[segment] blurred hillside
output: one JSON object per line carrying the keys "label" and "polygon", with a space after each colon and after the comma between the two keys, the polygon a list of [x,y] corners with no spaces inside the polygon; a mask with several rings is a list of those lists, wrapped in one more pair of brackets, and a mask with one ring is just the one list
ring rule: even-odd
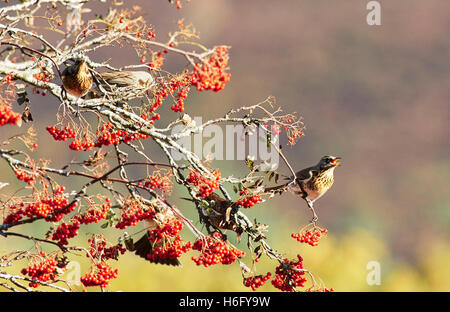
{"label": "blurred hillside", "polygon": [[[310,216],[306,206],[300,199],[288,194],[252,209],[249,214],[270,225],[270,244],[279,251],[287,251],[290,258],[299,253],[304,256],[306,266],[319,275],[326,285],[340,291],[450,291],[450,194],[449,190],[450,172],[450,38],[450,2],[439,0],[410,0],[382,1],[382,26],[367,26],[366,21],[366,1],[357,0],[259,1],[217,0],[191,0],[180,11],[162,1],[130,1],[126,3],[143,6],[144,18],[154,25],[160,37],[173,30],[178,19],[185,18],[185,24],[192,23],[200,33],[201,39],[207,46],[226,44],[232,46],[230,54],[231,81],[221,93],[195,93],[185,102],[188,115],[210,118],[222,115],[232,108],[257,103],[272,94],[286,111],[295,111],[303,117],[307,128],[304,136],[294,148],[284,147],[287,158],[298,168],[315,164],[321,156],[328,154],[342,156],[344,165],[336,170],[334,187],[316,205],[322,226],[328,228],[329,234],[317,248],[296,243],[289,235],[308,222]],[[183,269],[173,269],[154,266],[127,254],[117,265],[122,275],[111,283],[113,290],[156,291],[243,291],[238,265],[206,268],[197,268],[186,255]],[[34,95],[33,100],[35,127],[43,137],[37,152],[40,157],[53,157],[55,145],[45,133],[45,126],[54,121],[56,101]],[[373,260],[381,262],[381,286],[368,286],[366,282],[366,263]],[[95,56],[96,62],[110,57],[122,66],[124,59],[117,50],[99,51]],[[237,163],[217,161],[223,176],[238,174]],[[263,261],[258,268],[262,274],[274,269],[275,262]],[[182,211],[193,210],[181,201],[177,201]],[[138,64],[137,56],[126,61]],[[72,158],[72,154],[61,151],[62,156]],[[0,250],[5,248],[5,241],[0,239]],[[273,291],[273,287],[266,285],[262,290]],[[288,169],[280,166],[279,171],[288,173]],[[167,110],[161,116],[174,116]],[[0,162],[0,169],[5,171],[6,165]],[[245,241],[238,246],[245,249]]]}

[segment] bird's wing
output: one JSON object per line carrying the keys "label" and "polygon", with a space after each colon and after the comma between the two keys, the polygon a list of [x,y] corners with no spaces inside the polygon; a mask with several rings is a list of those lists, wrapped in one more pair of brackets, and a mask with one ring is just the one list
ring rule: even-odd
{"label": "bird's wing", "polygon": [[309,167],[304,169],[303,169],[297,172],[296,173],[296,177],[298,181],[306,181],[310,179],[313,176],[314,172],[315,171],[316,171],[314,167]]}
{"label": "bird's wing", "polygon": [[142,71],[136,71],[134,72],[111,72],[99,73],[98,75],[101,81],[105,81],[111,85],[115,85],[119,87],[141,87],[146,86],[152,82],[153,78],[150,73]]}

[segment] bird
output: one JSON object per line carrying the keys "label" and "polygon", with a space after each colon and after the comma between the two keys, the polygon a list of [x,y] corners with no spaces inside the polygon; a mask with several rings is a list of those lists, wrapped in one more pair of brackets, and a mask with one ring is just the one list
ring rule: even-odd
{"label": "bird", "polygon": [[213,193],[202,199],[181,198],[182,199],[193,202],[195,201],[199,202],[199,206],[201,210],[201,218],[205,223],[208,227],[212,226],[214,230],[230,230],[235,232],[239,235],[244,231],[231,217],[233,209],[237,209],[236,203],[230,200],[224,198],[215,193]]}
{"label": "bird", "polygon": [[63,86],[63,90],[79,98],[85,96],[91,88],[93,82],[93,78],[89,68],[85,60],[80,59],[76,59],[74,64],[65,68],[61,75]]}
{"label": "bird", "polygon": [[264,193],[281,193],[286,190],[290,190],[305,200],[311,210],[313,217],[312,222],[317,222],[318,218],[313,206],[315,201],[322,197],[332,186],[334,182],[334,171],[336,167],[341,165],[339,161],[343,158],[328,155],[322,157],[316,165],[303,169],[295,173],[295,179],[293,175],[287,179],[291,180],[284,184],[275,187],[265,188]]}

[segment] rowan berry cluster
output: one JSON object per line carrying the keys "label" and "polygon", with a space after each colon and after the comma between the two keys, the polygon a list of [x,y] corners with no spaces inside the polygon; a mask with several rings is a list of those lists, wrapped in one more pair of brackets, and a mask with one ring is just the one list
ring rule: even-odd
{"label": "rowan berry cluster", "polygon": [[92,149],[95,145],[95,143],[88,138],[88,135],[87,131],[84,135],[84,139],[82,140],[81,138],[77,138],[69,144],[69,148],[76,151],[82,151],[80,150],[87,151],[88,151]]}
{"label": "rowan berry cluster", "polygon": [[69,203],[68,198],[62,195],[65,189],[63,186],[56,189],[54,193],[54,196],[31,203],[26,206],[23,212],[23,214],[29,217],[44,217],[48,221],[56,222],[61,220],[64,215],[74,211],[77,205],[77,202]]}
{"label": "rowan berry cluster", "polygon": [[158,259],[174,259],[180,257],[184,253],[188,252],[192,247],[192,245],[190,241],[183,245],[182,244],[182,238],[178,235],[172,240],[164,243],[160,245],[156,245],[147,256],[148,259],[152,259],[154,261]]}
{"label": "rowan berry cluster", "polygon": [[100,205],[95,205],[86,210],[83,214],[78,215],[74,216],[74,220],[75,219],[81,223],[84,224],[98,223],[101,220],[106,218],[109,211],[112,205],[109,198],[105,198],[106,203],[104,203]]}
{"label": "rowan berry cluster", "polygon": [[0,105],[0,126],[2,126],[6,124],[15,125],[19,125],[21,122],[21,114],[17,113],[13,111],[6,105]]}
{"label": "rowan berry cluster", "polygon": [[152,113],[159,107],[163,104],[163,100],[170,95],[174,95],[176,103],[171,106],[171,109],[175,112],[184,112],[184,101],[187,97],[190,90],[190,86],[192,83],[191,76],[189,75],[187,70],[185,70],[184,74],[177,77],[171,79],[166,83],[162,85],[155,95],[155,99],[153,105],[148,112]]}
{"label": "rowan berry cluster", "polygon": [[157,227],[149,232],[149,240],[154,243],[160,242],[162,240],[169,237],[173,237],[177,235],[183,228],[183,222],[179,220],[173,220],[166,223],[161,226]]}
{"label": "rowan berry cluster", "polygon": [[60,141],[65,141],[68,139],[75,138],[76,136],[76,134],[74,130],[67,126],[63,129],[59,129],[54,126],[47,126],[46,129],[53,137],[55,140]]}
{"label": "rowan berry cluster", "polygon": [[14,205],[9,207],[9,211],[13,211],[14,212],[10,212],[5,218],[4,217],[3,224],[11,224],[16,222],[22,219],[23,215],[23,211],[24,203],[20,203],[21,207],[19,209],[18,207]]}
{"label": "rowan berry cluster", "polygon": [[119,229],[124,229],[130,226],[134,226],[141,221],[145,219],[153,219],[155,216],[155,211],[150,207],[146,206],[146,210],[140,203],[132,201],[132,202],[126,204],[122,209],[121,220],[117,223],[115,227]]}
{"label": "rowan berry cluster", "polygon": [[191,171],[186,181],[193,184],[198,187],[199,195],[200,197],[205,198],[212,194],[215,190],[219,188],[220,184],[219,183],[221,176],[221,174],[219,170],[218,170],[213,173],[215,177],[213,180],[202,175],[196,170],[192,171]]}
{"label": "rowan berry cluster", "polygon": [[151,251],[147,256],[148,259],[156,260],[159,259],[174,259],[179,257],[191,249],[192,245],[189,241],[186,244],[182,245],[182,240],[179,234],[183,227],[182,221],[176,219],[166,223],[163,225],[151,230],[148,234],[148,238],[154,247]]}
{"label": "rowan berry cluster", "polygon": [[94,271],[90,273],[88,273],[84,276],[79,279],[85,287],[100,286],[101,288],[105,288],[108,285],[110,280],[118,276],[118,269],[113,269],[105,262],[101,261],[95,264]]}
{"label": "rowan berry cluster", "polygon": [[54,222],[62,220],[62,216],[70,213],[75,210],[78,202],[69,203],[69,201],[63,194],[65,187],[58,187],[55,191],[52,197],[43,198],[39,200],[26,204],[23,202],[17,205],[12,205],[8,208],[11,212],[3,221],[4,224],[10,224],[18,221],[24,217],[22,216],[33,217],[44,217],[48,221]]}
{"label": "rowan berry cluster", "polygon": [[236,248],[231,247],[228,242],[223,241],[220,233],[214,233],[212,238],[210,235],[205,238],[206,242],[200,239],[194,242],[192,249],[202,252],[199,257],[192,257],[192,260],[198,265],[202,265],[206,267],[212,265],[221,263],[224,264],[229,264],[233,263],[237,259],[245,256],[245,252]]}
{"label": "rowan berry cluster", "polygon": [[156,189],[161,189],[165,192],[170,185],[170,182],[168,178],[166,177],[154,176],[150,176],[144,183],[140,182],[137,184],[147,188],[149,188],[153,190]]}
{"label": "rowan berry cluster", "polygon": [[51,239],[55,241],[58,241],[58,244],[63,245],[68,245],[68,239],[72,238],[78,235],[78,231],[80,227],[81,223],[77,220],[75,220],[71,223],[68,223],[62,222],[55,231],[52,236]]}
{"label": "rowan berry cluster", "polygon": [[204,63],[199,63],[195,64],[193,71],[192,78],[192,85],[196,86],[198,91],[209,90],[217,92],[222,90],[227,82],[230,81],[231,74],[226,72],[229,56],[227,51],[228,47],[220,46],[216,47],[214,52],[209,59]]}
{"label": "rowan berry cluster", "polygon": [[128,143],[135,140],[147,138],[149,136],[139,133],[128,133],[127,131],[119,129],[114,129],[113,123],[106,123],[96,132],[97,136],[96,140],[90,140],[87,133],[84,134],[83,138],[76,138],[76,134],[74,130],[67,126],[63,129],[59,129],[54,126],[49,126],[45,129],[52,135],[55,140],[62,141],[73,138],[75,139],[69,144],[69,148],[76,151],[82,150],[86,151],[90,150],[94,147],[99,147],[113,145],[118,145],[123,142]]}
{"label": "rowan berry cluster", "polygon": [[99,131],[97,131],[97,136],[98,134],[97,140],[94,147],[100,147],[104,145],[108,146],[113,144],[114,145],[119,145],[121,142],[128,143],[134,140],[143,139],[147,138],[148,136],[144,134],[138,133],[128,133],[127,131],[119,129],[114,129],[113,124],[109,122],[101,127]]}
{"label": "rowan berry cluster", "polygon": [[28,174],[27,172],[18,169],[13,172],[16,174],[17,179],[21,180],[30,185],[35,181],[35,175],[32,174]]}
{"label": "rowan berry cluster", "polygon": [[[41,251],[39,255],[41,257],[40,261],[35,262],[24,268],[20,271],[23,275],[27,275],[31,278],[38,281],[44,282],[51,281],[55,281],[57,274],[57,268],[58,264],[57,260],[53,257],[49,257],[45,252]],[[41,285],[39,282],[30,282],[28,286],[35,288]]]}
{"label": "rowan berry cluster", "polygon": [[298,233],[293,233],[292,232],[291,237],[302,243],[306,243],[312,246],[316,246],[318,245],[321,238],[321,237],[326,235],[328,231],[326,229],[318,227],[314,227],[313,229],[307,229],[303,230]]}
{"label": "rowan berry cluster", "polygon": [[303,268],[304,270],[303,260],[301,256],[297,255],[298,259],[297,261],[285,259],[283,263],[278,266],[277,267],[275,272],[276,274],[275,278],[272,281],[272,285],[276,288],[282,291],[293,292],[295,287],[303,287],[307,280],[303,277],[305,273],[304,274]]}
{"label": "rowan berry cluster", "polygon": [[251,196],[245,197],[237,201],[236,200],[236,204],[245,208],[251,208],[256,204],[261,201],[262,201],[262,198],[260,194],[256,194]]}
{"label": "rowan berry cluster", "polygon": [[259,275],[251,277],[244,278],[244,286],[249,287],[251,287],[253,291],[254,291],[265,284],[266,281],[270,279],[271,275],[271,273],[269,272],[265,275]]}

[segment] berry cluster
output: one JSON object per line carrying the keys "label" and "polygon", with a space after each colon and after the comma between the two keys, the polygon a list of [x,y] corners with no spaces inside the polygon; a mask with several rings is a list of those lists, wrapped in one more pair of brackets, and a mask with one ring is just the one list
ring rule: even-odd
{"label": "berry cluster", "polygon": [[261,275],[259,275],[251,277],[244,278],[244,286],[249,287],[251,287],[253,291],[264,285],[267,280],[270,279],[271,275],[271,274],[269,271],[265,276]]}
{"label": "berry cluster", "polygon": [[183,228],[183,222],[179,220],[174,220],[168,222],[161,226],[157,227],[149,232],[149,240],[154,243],[160,242],[162,240],[169,237],[173,237],[177,235]]}
{"label": "berry cluster", "polygon": [[181,244],[182,240],[179,234],[183,227],[183,223],[179,220],[172,220],[159,227],[157,227],[148,232],[148,238],[154,247],[151,251],[147,256],[148,259],[156,260],[159,259],[174,259],[180,257],[184,253],[190,250],[192,246],[191,242],[188,242],[184,245]]}
{"label": "berry cluster", "polygon": [[161,244],[155,246],[152,250],[147,256],[148,259],[152,259],[154,261],[158,259],[172,259],[179,258],[182,254],[187,252],[191,249],[192,245],[189,241],[184,245],[182,245],[182,239],[178,234],[172,241]]}
{"label": "berry cluster", "polygon": [[[58,263],[54,257],[49,257],[45,252],[41,251],[39,255],[41,260],[34,263],[22,269],[21,272],[23,275],[27,275],[31,278],[35,280],[44,282],[51,281],[55,281],[57,274],[56,268],[57,270]],[[41,285],[39,282],[30,282],[28,286],[35,288]]]}
{"label": "berry cluster", "polygon": [[0,105],[0,126],[2,126],[6,124],[15,125],[20,125],[22,120],[21,118],[21,114],[15,112],[11,110],[8,106],[4,105]]}
{"label": "berry cluster", "polygon": [[191,77],[186,70],[182,76],[172,78],[169,82],[162,85],[156,93],[154,102],[152,106],[149,111],[152,113],[159,107],[163,104],[163,100],[170,95],[174,95],[176,103],[171,106],[171,109],[175,112],[184,112],[184,101],[187,97],[190,90],[190,86],[192,82]]}
{"label": "berry cluster", "polygon": [[213,237],[209,236],[206,237],[206,245],[204,240],[197,240],[194,244],[192,249],[202,252],[199,257],[192,257],[192,260],[198,265],[203,265],[206,267],[216,264],[220,263],[225,264],[229,264],[233,263],[237,259],[245,256],[245,252],[236,248],[230,248],[230,244],[222,240],[220,233],[214,233]]}
{"label": "berry cluster", "polygon": [[16,175],[17,179],[21,180],[30,185],[35,181],[35,175],[26,173],[25,171],[21,170],[17,169],[19,170],[15,170],[14,172]]}
{"label": "berry cluster", "polygon": [[72,238],[78,235],[78,231],[80,227],[80,223],[78,220],[74,220],[71,224],[63,222],[60,224],[53,234],[51,239],[55,241],[58,241],[58,244],[63,245],[68,245],[68,239]]}
{"label": "berry cluster", "polygon": [[127,131],[119,129],[114,131],[114,127],[112,123],[108,122],[108,123],[102,126],[97,132],[97,139],[94,141],[90,140],[86,132],[83,139],[79,138],[76,139],[70,143],[69,148],[76,151],[88,151],[95,147],[101,147],[104,145],[108,146],[111,145],[119,145],[123,142],[128,143],[136,140],[149,138],[146,134],[138,133],[128,133]]}
{"label": "berry cluster", "polygon": [[22,219],[23,215],[23,211],[22,207],[24,207],[24,203],[23,202],[19,205],[21,205],[21,209],[16,206],[11,206],[9,207],[9,211],[13,211],[14,212],[10,212],[5,218],[4,217],[3,224],[11,224],[16,222]]}
{"label": "berry cluster", "polygon": [[54,140],[61,141],[65,141],[68,139],[75,138],[76,134],[74,130],[67,126],[63,129],[59,129],[54,126],[47,126],[46,129],[49,133],[53,136]]}
{"label": "berry cluster", "polygon": [[69,148],[76,151],[82,151],[80,150],[87,151],[88,151],[92,149],[95,145],[95,143],[91,141],[88,137],[88,133],[86,132],[84,135],[84,139],[82,140],[81,138],[77,138],[69,144]]}
{"label": "berry cluster", "polygon": [[[55,140],[64,141],[72,138],[76,139],[69,144],[69,148],[76,151],[88,151],[95,147],[99,147],[113,145],[118,145],[123,142],[128,143],[135,140],[147,138],[149,136],[139,133],[129,133],[124,130],[115,130],[113,124],[109,122],[105,124],[96,132],[97,136],[96,140],[91,140],[88,136],[87,131],[82,138],[80,137],[76,138],[76,134],[74,130],[67,126],[63,129],[59,129],[54,126],[49,126],[45,129],[52,135]],[[156,120],[159,118],[154,116]]]}
{"label": "berry cluster", "polygon": [[105,219],[112,205],[109,198],[104,199],[107,202],[101,205],[93,205],[95,206],[88,209],[87,209],[85,213],[78,215],[77,215],[73,218],[83,224],[87,224],[96,223],[103,219]]}
{"label": "berry cluster", "polygon": [[237,201],[236,200],[236,204],[245,208],[251,208],[256,204],[261,201],[262,201],[262,198],[260,194],[250,196],[246,197]]}
{"label": "berry cluster", "polygon": [[221,173],[217,169],[214,173],[215,178],[213,179],[207,178],[202,175],[196,170],[191,172],[186,180],[189,183],[191,183],[198,187],[199,195],[200,197],[205,198],[212,194],[214,190],[218,189],[220,185],[219,182],[221,177]]}
{"label": "berry cluster", "polygon": [[118,269],[113,269],[106,263],[100,260],[95,266],[95,272],[88,273],[84,276],[79,279],[85,287],[100,286],[101,288],[105,288],[108,285],[110,280],[118,276]]}
{"label": "berry cluster", "polygon": [[119,229],[124,229],[130,226],[134,226],[141,221],[145,219],[153,219],[155,216],[155,211],[150,207],[143,208],[141,204],[137,202],[130,202],[123,207],[122,210],[121,220],[117,223],[115,227]]}
{"label": "berry cluster", "polygon": [[122,142],[128,143],[134,140],[143,139],[147,138],[149,136],[139,133],[128,133],[127,131],[119,129],[115,130],[114,131],[113,124],[109,122],[101,127],[99,131],[97,131],[97,136],[98,134],[97,140],[94,147],[100,147],[104,145],[108,146],[113,144],[114,145],[118,145]]}
{"label": "berry cluster", "polygon": [[140,186],[144,186],[142,187],[153,189],[151,190],[157,189],[161,189],[165,192],[170,186],[170,182],[168,178],[166,177],[154,176],[150,176],[144,183],[140,182],[137,184]]}
{"label": "berry cluster", "polygon": [[192,85],[196,86],[198,91],[208,90],[212,90],[216,92],[220,91],[224,88],[226,83],[230,80],[231,74],[226,72],[229,57],[227,51],[227,47],[220,46],[215,48],[215,50],[210,59],[203,63],[197,63],[194,67],[192,77]]}
{"label": "berry cluster", "polygon": [[297,255],[298,259],[297,261],[285,259],[283,263],[278,266],[277,267],[275,272],[276,274],[275,278],[272,281],[272,285],[276,288],[282,291],[293,292],[295,287],[303,287],[307,280],[303,277],[305,273],[304,272],[303,260],[301,256]]}
{"label": "berry cluster", "polygon": [[319,227],[315,227],[312,229],[308,229],[301,231],[298,233],[293,233],[292,232],[291,237],[302,243],[306,243],[312,246],[317,246],[322,236],[324,236],[328,233],[327,229],[323,229]]}
{"label": "berry cluster", "polygon": [[44,217],[48,221],[56,222],[61,220],[64,214],[67,214],[75,210],[78,202],[69,203],[69,201],[63,194],[65,187],[60,187],[55,190],[53,197],[46,198],[29,204],[25,207],[23,211],[23,215],[30,217]]}

